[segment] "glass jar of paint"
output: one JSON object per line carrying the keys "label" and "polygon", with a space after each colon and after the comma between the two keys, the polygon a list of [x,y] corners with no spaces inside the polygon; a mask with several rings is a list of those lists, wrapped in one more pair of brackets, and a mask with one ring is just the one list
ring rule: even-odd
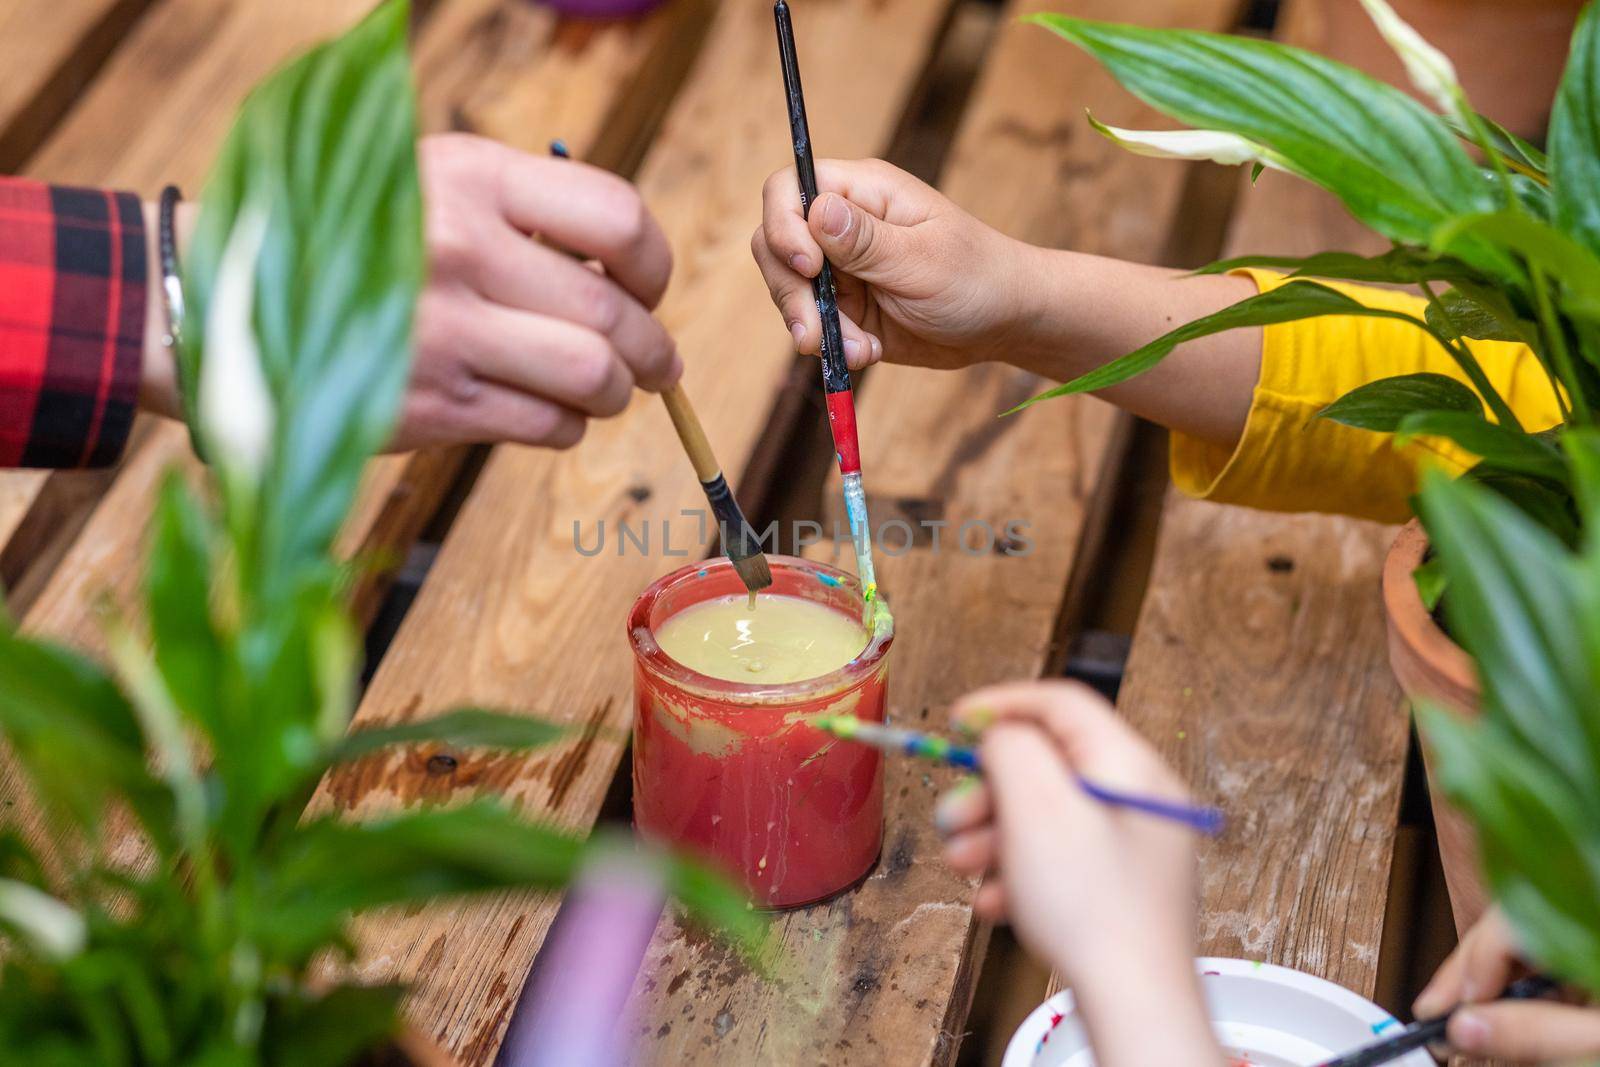
{"label": "glass jar of paint", "polygon": [[[726,558],[685,567],[651,584],[633,605],[628,626],[635,662],[634,822],[641,836],[701,855],[743,883],[758,906],[789,907],[819,901],[850,887],[870,870],[881,848],[883,820],[883,755],[867,745],[837,742],[806,723],[816,714],[850,715],[876,723],[884,720],[887,665],[894,627],[885,612],[860,654],[841,667],[818,677],[783,683],[736,682],[701,674],[666,655],[656,640],[659,627],[686,609],[746,593],[738,576]],[[854,576],[823,564],[787,556],[768,556],[774,581],[756,605],[773,596],[802,598],[858,622],[862,612],[861,587]]]}

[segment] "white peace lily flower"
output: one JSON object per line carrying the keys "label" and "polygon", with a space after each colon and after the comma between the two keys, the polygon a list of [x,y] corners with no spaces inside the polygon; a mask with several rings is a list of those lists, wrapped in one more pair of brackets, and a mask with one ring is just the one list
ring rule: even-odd
{"label": "white peace lily flower", "polygon": [[1441,112],[1462,122],[1466,121],[1464,98],[1453,63],[1443,52],[1431,44],[1397,14],[1386,0],[1360,0],[1385,40],[1402,60],[1408,76],[1415,88],[1429,98]]}
{"label": "white peace lily flower", "polygon": [[1281,158],[1264,146],[1232,133],[1210,130],[1143,131],[1112,127],[1100,122],[1090,115],[1089,120],[1097,131],[1128,151],[1148,157],[1189,160],[1207,160],[1226,165],[1260,164],[1273,169],[1286,170]]}
{"label": "white peace lily flower", "polygon": [[254,484],[258,481],[271,447],[276,412],[262,367],[253,321],[256,264],[267,234],[269,211],[258,202],[247,203],[238,217],[223,252],[206,321],[205,359],[200,369],[197,401],[201,435],[216,464]]}
{"label": "white peace lily flower", "polygon": [[26,883],[8,879],[0,879],[0,918],[18,929],[43,953],[53,958],[63,960],[75,956],[83,950],[87,937],[86,922],[77,912],[52,896]]}

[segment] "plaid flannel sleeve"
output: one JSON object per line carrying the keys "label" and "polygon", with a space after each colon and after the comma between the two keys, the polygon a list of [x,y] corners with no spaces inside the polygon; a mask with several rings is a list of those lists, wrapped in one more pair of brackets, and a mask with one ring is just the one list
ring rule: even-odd
{"label": "plaid flannel sleeve", "polygon": [[139,389],[147,293],[147,244],[141,202],[131,194],[53,186],[0,175],[0,467],[73,467],[109,465],[119,458],[131,426]]}

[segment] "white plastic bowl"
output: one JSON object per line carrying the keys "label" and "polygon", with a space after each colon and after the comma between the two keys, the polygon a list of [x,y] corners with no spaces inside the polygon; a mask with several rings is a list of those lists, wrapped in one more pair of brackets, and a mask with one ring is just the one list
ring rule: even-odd
{"label": "white plastic bowl", "polygon": [[[1279,966],[1235,959],[1205,958],[1197,960],[1210,1015],[1220,1044],[1236,1062],[1256,1067],[1312,1067],[1332,1057],[1373,1042],[1398,1027],[1398,1021],[1374,1003],[1324,979]],[[1093,1067],[1094,1062],[1069,991],[1062,991],[1031,1012],[1009,1043],[1001,1067]],[[1420,1050],[1392,1062],[1398,1067],[1435,1067],[1431,1056]]]}

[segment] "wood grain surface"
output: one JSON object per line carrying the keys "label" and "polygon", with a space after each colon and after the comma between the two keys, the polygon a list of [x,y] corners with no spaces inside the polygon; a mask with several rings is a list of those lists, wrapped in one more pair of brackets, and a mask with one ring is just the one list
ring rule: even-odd
{"label": "wood grain surface", "polygon": [[[1174,492],[1166,504],[1149,591],[1139,619],[1119,707],[1181,770],[1201,798],[1224,806],[1231,818],[1226,834],[1201,846],[1200,953],[1274,962],[1320,975],[1370,997],[1374,990],[1410,720],[1387,665],[1378,578],[1392,529],[1320,515],[1275,515],[1189,500]],[[1377,251],[1383,244],[1360,228],[1332,198],[1303,182],[1272,174],[1242,193],[1227,253],[1304,254],[1323,249]],[[1321,51],[1338,0],[1290,0],[1279,37]],[[1361,36],[1363,48],[1383,47]]]}
{"label": "wood grain surface", "polygon": [[[328,779],[320,802],[364,816],[415,802],[493,792],[529,813],[577,830],[590,826],[617,770],[630,713],[630,675],[622,622],[628,607],[649,579],[705,551],[705,536],[682,510],[705,506],[703,495],[658,398],[640,395],[624,417],[593,425],[581,446],[568,454],[504,446],[496,448],[447,536],[436,563],[357,711],[366,725],[427,715],[461,702],[525,709],[585,726],[578,742],[527,758],[457,754],[454,772],[429,775],[427,753],[417,750],[367,762]],[[672,242],[678,267],[660,316],[677,338],[688,366],[685,385],[729,471],[741,470],[790,363],[788,335],[770,305],[748,249],[765,176],[791,158],[770,10],[765,3],[727,3],[709,21],[707,42],[640,171],[640,185]],[[363,975],[416,982],[411,1016],[468,1066],[492,1061],[534,955],[556,909],[554,899],[518,897],[445,905],[414,914],[377,916],[362,925]],[[894,132],[944,19],[944,5],[923,0],[843,0],[808,8],[800,27],[813,124],[832,152],[859,156],[882,150]],[[651,553],[617,556],[617,522],[651,525]],[[575,523],[589,545],[604,521],[608,539],[605,554],[588,558],[574,549]],[[662,555],[661,522],[673,520],[673,559]],[[478,115],[501,113],[480,101]]]}
{"label": "wood grain surface", "polygon": [[0,11],[0,130],[0,173],[15,172],[74,102],[107,57],[119,45],[135,21],[153,0],[11,0]]}
{"label": "wood grain surface", "polygon": [[[878,538],[878,578],[895,610],[897,626],[889,698],[891,717],[921,728],[942,729],[950,702],[980,684],[1040,675],[1059,663],[1058,621],[1072,610],[1073,575],[1095,564],[1089,545],[1099,536],[1128,421],[1097,399],[1058,401],[1008,419],[995,417],[1048,384],[1012,368],[992,363],[954,374],[885,365],[868,372],[859,402],[864,472]],[[914,761],[892,761],[887,768],[884,855],[865,883],[830,902],[779,915],[775,930],[782,952],[776,981],[753,975],[715,943],[670,918],[662,924],[636,988],[635,1035],[643,1062],[667,1064],[709,1058],[748,1064],[906,1064],[955,1062],[988,934],[969,909],[974,886],[942,866],[931,817],[935,797],[952,775]],[[1015,16],[1050,4],[1014,3],[1006,10],[940,184],[953,199],[1004,231],[1037,243],[1147,260],[1161,256],[1176,218],[1185,170],[1120,153],[1090,130],[1081,115],[1086,104],[1115,123],[1147,124],[1153,117],[1078,53],[1037,27],[1019,25]],[[1112,1],[1079,4],[1086,16],[1215,29],[1230,24],[1236,4],[1163,0],[1132,13]],[[844,522],[835,477],[822,516],[825,530]],[[834,550],[830,540],[809,553],[848,566]]]}

